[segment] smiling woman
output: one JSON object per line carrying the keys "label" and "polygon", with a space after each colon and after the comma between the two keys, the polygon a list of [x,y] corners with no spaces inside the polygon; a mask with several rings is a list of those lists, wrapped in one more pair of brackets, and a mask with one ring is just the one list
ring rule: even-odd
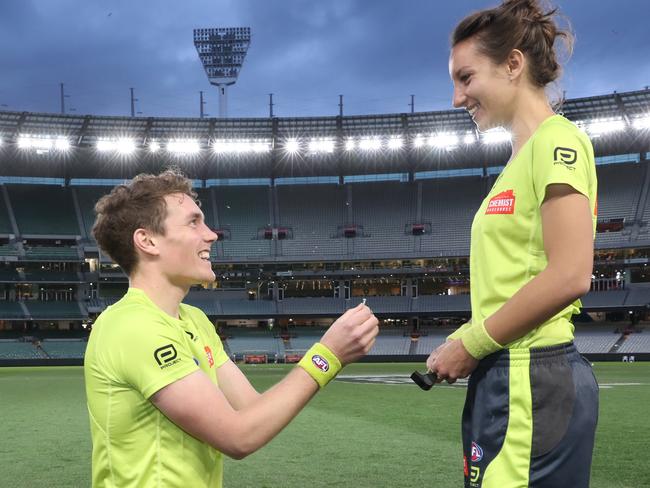
{"label": "smiling woman", "polygon": [[544,89],[560,75],[555,42],[564,40],[570,48],[572,36],[555,25],[556,8],[545,10],[538,0],[506,0],[496,8],[475,12],[460,22],[453,33],[449,68],[454,87],[453,106],[466,109],[481,132],[501,126],[512,134],[512,155],[476,213],[471,229],[470,272],[472,319],[453,334],[427,358],[428,371],[452,383],[471,374],[463,417],[463,440],[465,487],[524,486],[551,488],[562,486],[588,488],[598,408],[598,390],[589,364],[575,351],[571,316],[580,311],[580,299],[589,289],[593,258],[597,185],[593,149],[587,136],[568,120],[554,113]]}

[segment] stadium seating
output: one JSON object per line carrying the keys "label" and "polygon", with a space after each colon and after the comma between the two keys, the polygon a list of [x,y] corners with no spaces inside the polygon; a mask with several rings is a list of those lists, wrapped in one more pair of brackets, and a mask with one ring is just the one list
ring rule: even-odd
{"label": "stadium seating", "polygon": [[252,331],[246,330],[238,330],[228,329],[229,335],[227,341],[228,347],[231,353],[236,355],[247,354],[266,354],[274,356],[270,359],[274,359],[275,355],[285,354],[280,340],[274,337],[270,331],[266,331],[256,330]]}
{"label": "stadium seating", "polygon": [[650,332],[646,329],[641,332],[629,334],[618,350],[619,353],[650,353]]}
{"label": "stadium seating", "polygon": [[312,298],[289,298],[278,302],[278,313],[289,315],[295,314],[308,315],[339,315],[343,313],[345,309],[345,301],[341,299],[314,297]]}
{"label": "stadium seating", "polygon": [[218,228],[230,230],[230,239],[222,241],[223,253],[226,257],[239,256],[262,257],[271,255],[271,242],[258,235],[259,230],[272,224],[269,208],[269,187],[262,186],[256,187],[224,187],[215,188],[215,195],[217,206]]}
{"label": "stadium seating", "polygon": [[77,247],[65,246],[25,246],[25,257],[27,260],[38,261],[81,261],[82,259],[79,255],[79,251]]}
{"label": "stadium seating", "polygon": [[0,319],[20,319],[25,318],[25,314],[22,308],[19,303],[15,301],[0,300]]}
{"label": "stadium seating", "polygon": [[21,235],[42,235],[77,236],[81,234],[71,193],[69,188],[51,185],[17,185],[6,185],[18,227]]}
{"label": "stadium seating", "polygon": [[454,331],[451,329],[445,329],[440,331],[434,331],[432,330],[428,331],[426,335],[420,335],[416,342],[415,354],[422,355],[428,355],[441,344],[445,342],[447,336]]}
{"label": "stadium seating", "polygon": [[347,222],[344,187],[336,185],[287,185],[277,187],[279,214],[279,226],[290,228],[292,232],[292,237],[281,241],[282,256],[303,256],[324,255],[344,256],[347,252],[347,240],[341,236],[337,236],[338,227]]}
{"label": "stadium seating", "polygon": [[415,238],[406,228],[408,223],[415,223],[416,213],[417,190],[414,184],[391,182],[361,183],[352,185],[352,223],[362,227],[363,232],[354,239],[353,243],[355,255],[367,255],[376,256],[406,253],[413,253]]}
{"label": "stadium seating", "polygon": [[386,335],[381,334],[377,336],[374,346],[368,355],[408,355],[411,344],[411,340],[410,336]]}
{"label": "stadium seating", "polygon": [[228,316],[258,316],[269,317],[276,314],[276,303],[272,301],[262,300],[253,301],[249,300],[224,300],[220,302],[223,315]]}
{"label": "stadium seating", "polygon": [[616,333],[612,327],[601,326],[599,327],[592,327],[579,325],[575,327],[574,342],[576,347],[580,353],[608,353],[621,337],[621,333]]}
{"label": "stadium seating", "polygon": [[33,344],[26,342],[0,340],[0,359],[42,359],[46,357],[43,353],[38,350]]}
{"label": "stadium seating", "polygon": [[[622,218],[630,225],[634,222],[645,173],[645,167],[638,164],[631,163],[597,166],[597,172],[599,181],[598,196],[598,216],[599,220]],[[619,232],[598,233],[596,237],[596,246],[603,247],[620,245],[630,241],[630,230],[624,230]]]}
{"label": "stadium seating", "polygon": [[0,192],[0,233],[5,235],[14,234],[14,230],[13,230],[9,216],[9,213],[5,201],[5,200]]}
{"label": "stadium seating", "polygon": [[463,177],[422,181],[422,222],[431,224],[431,234],[426,234],[421,237],[421,244],[420,251],[430,256],[455,255],[469,255],[471,225],[474,215],[486,194],[484,180],[479,177]]}
{"label": "stadium seating", "polygon": [[81,339],[75,340],[53,339],[42,340],[41,346],[50,358],[54,358],[79,359],[84,357],[87,342]]}
{"label": "stadium seating", "polygon": [[87,314],[82,313],[78,302],[44,301],[32,300],[28,300],[24,302],[32,318],[37,319],[41,319],[52,320],[57,319],[80,320],[86,318]]}
{"label": "stadium seating", "polygon": [[82,220],[87,238],[92,239],[91,231],[94,224],[95,218],[94,207],[97,201],[102,196],[110,192],[113,187],[107,186],[92,186],[88,187],[82,186],[76,186],[72,189],[76,194],[80,209]]}
{"label": "stadium seating", "polygon": [[614,291],[600,292],[590,292],[581,299],[583,308],[594,310],[592,309],[602,309],[622,307],[628,294],[628,290],[612,290]]}

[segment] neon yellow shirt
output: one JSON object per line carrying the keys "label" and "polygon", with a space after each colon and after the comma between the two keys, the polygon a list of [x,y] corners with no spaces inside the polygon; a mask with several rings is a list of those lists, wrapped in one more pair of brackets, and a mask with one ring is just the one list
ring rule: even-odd
{"label": "neon yellow shirt", "polygon": [[[540,208],[544,200],[547,186],[551,184],[567,184],[588,197],[593,213],[592,217],[595,236],[597,216],[597,179],[592,145],[586,134],[562,116],[556,115],[545,120],[498,177],[474,218],[471,231],[470,264],[470,279],[472,323],[477,325],[494,313],[511,297],[528,282],[546,268],[548,262],[543,245],[542,225]],[[567,342],[573,340],[573,326],[570,321],[571,315],[579,312],[582,303],[578,300],[524,336],[507,345],[508,348],[521,348],[540,347]]]}
{"label": "neon yellow shirt", "polygon": [[184,304],[180,305],[178,320],[161,311],[140,289],[130,288],[122,299],[102,313],[94,324],[87,348],[84,363],[85,382],[93,447],[92,456],[92,487],[222,487],[222,454],[203,442],[189,435],[166,418],[149,400],[152,395],[165,386],[201,368],[217,385],[216,369],[228,360],[212,324],[199,309]]}

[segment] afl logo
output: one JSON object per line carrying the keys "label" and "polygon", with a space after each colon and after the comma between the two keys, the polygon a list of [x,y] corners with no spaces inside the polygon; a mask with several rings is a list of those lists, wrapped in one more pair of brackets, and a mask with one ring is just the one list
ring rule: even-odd
{"label": "afl logo", "polygon": [[320,370],[323,372],[327,372],[329,369],[329,364],[326,359],[319,355],[313,355],[311,359],[313,364]]}
{"label": "afl logo", "polygon": [[482,460],[483,456],[483,451],[481,447],[477,444],[474,442],[472,442],[471,449],[471,461],[474,462],[478,462]]}

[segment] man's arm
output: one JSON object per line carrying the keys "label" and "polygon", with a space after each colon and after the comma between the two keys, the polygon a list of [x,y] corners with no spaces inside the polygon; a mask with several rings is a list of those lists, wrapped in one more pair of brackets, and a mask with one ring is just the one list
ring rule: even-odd
{"label": "man's arm", "polygon": [[[593,227],[589,200],[567,184],[552,184],[547,187],[546,196],[541,208],[544,247],[548,260],[547,267],[518,291],[500,308],[483,323],[490,337],[499,344],[505,345],[523,336],[562,310],[589,290],[591,273],[593,268]],[[462,338],[445,343],[430,367],[441,378],[453,380],[468,376],[479,362],[466,351]]]}
{"label": "man's arm", "polygon": [[252,385],[236,364],[229,359],[217,369],[218,388],[222,391],[230,405],[236,410],[240,410],[253,403],[259,400],[261,395]]}
{"label": "man's arm", "polygon": [[[151,402],[172,421],[189,434],[209,444],[230,457],[240,459],[255,451],[267,443],[293,419],[319,389],[318,383],[303,368],[295,367],[283,380],[267,391],[256,397],[251,392],[252,388],[246,379],[230,371],[225,372],[227,397],[224,391],[214,385],[203,372],[197,371],[161,389],[151,397]],[[321,340],[322,344],[332,351],[343,365],[357,360],[370,350],[378,333],[377,320],[368,307],[361,305],[342,315],[328,330]],[[231,405],[230,398],[238,405]]]}

